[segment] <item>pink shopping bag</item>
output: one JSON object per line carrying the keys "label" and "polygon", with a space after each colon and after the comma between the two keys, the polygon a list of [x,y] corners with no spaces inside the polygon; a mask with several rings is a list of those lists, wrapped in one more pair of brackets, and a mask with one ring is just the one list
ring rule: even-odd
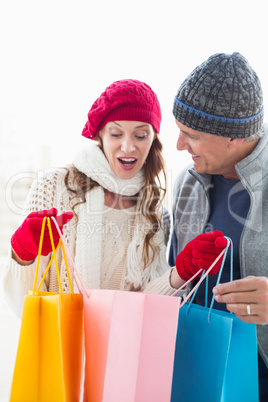
{"label": "pink shopping bag", "polygon": [[85,365],[86,395],[88,401],[117,402],[147,401],[161,402],[170,400],[171,393],[173,366],[180,300],[178,297],[141,293],[107,290],[87,290],[88,296],[84,295],[84,317],[86,361]]}

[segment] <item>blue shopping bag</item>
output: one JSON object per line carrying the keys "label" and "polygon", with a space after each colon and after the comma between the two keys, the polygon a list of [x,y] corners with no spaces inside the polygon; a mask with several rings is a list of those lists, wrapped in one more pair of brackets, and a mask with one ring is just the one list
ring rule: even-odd
{"label": "blue shopping bag", "polygon": [[[242,322],[233,313],[213,309],[214,297],[213,297],[210,307],[203,307],[190,302],[183,305],[180,309],[174,363],[171,402],[249,402],[258,402],[258,363],[256,331],[256,325]],[[228,247],[226,247],[221,269],[218,276],[218,284],[223,267]],[[204,278],[204,274],[197,285],[196,290]],[[231,265],[231,281],[232,279],[232,263]],[[231,263],[232,261],[232,246],[231,248]],[[195,292],[192,299],[195,297]]]}

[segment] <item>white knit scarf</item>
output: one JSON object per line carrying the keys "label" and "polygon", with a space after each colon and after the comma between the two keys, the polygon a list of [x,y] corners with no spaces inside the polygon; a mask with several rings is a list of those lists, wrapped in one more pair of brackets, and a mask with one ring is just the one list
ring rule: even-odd
{"label": "white knit scarf", "polygon": [[[116,194],[128,196],[132,196],[138,193],[144,185],[145,181],[143,170],[139,171],[136,176],[131,179],[122,179],[115,175],[110,166],[105,156],[96,143],[92,143],[90,147],[79,152],[74,161],[74,166],[90,178],[97,182],[100,186],[94,188],[90,191],[86,193],[86,203],[80,204],[79,215],[79,219],[77,227],[76,252],[75,263],[84,285],[87,288],[100,288],[100,278],[102,235],[102,221],[104,206],[104,188]],[[154,237],[154,243],[157,248],[157,253],[156,257],[152,263],[144,269],[143,267],[142,254],[145,235],[148,231],[148,222],[141,213],[137,213],[135,220],[135,226],[133,240],[128,246],[127,257],[127,268],[128,274],[125,281],[134,285],[135,288],[144,287],[150,281],[158,277],[164,273],[168,267],[166,260],[166,249],[164,241],[164,233],[161,228]]]}

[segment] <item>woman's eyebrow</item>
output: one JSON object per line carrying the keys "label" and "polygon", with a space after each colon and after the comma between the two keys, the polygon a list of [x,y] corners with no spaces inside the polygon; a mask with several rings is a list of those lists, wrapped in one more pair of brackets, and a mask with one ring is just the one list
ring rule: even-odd
{"label": "woman's eyebrow", "polygon": [[139,125],[135,127],[135,129],[140,128],[148,127],[150,125],[146,124],[142,124],[144,125]]}

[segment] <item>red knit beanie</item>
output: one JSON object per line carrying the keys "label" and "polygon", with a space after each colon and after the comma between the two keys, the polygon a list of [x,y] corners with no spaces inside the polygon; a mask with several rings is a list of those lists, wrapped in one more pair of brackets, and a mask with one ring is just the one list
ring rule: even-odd
{"label": "red knit beanie", "polygon": [[88,120],[82,132],[82,135],[91,139],[95,139],[98,133],[108,122],[124,120],[129,121],[138,121],[145,122],[152,125],[158,134],[160,130],[161,114],[160,105],[156,95],[148,85],[137,80],[126,79],[127,80],[116,81],[109,86],[93,104],[88,114]]}

